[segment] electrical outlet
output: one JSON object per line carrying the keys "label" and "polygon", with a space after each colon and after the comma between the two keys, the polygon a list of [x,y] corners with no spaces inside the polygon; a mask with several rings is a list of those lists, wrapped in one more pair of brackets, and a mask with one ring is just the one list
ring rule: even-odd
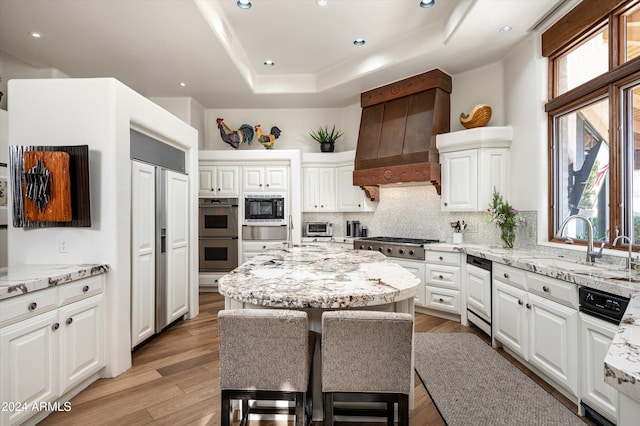
{"label": "electrical outlet", "polygon": [[65,240],[59,240],[59,252],[62,253],[66,253],[68,252],[68,248],[67,243]]}

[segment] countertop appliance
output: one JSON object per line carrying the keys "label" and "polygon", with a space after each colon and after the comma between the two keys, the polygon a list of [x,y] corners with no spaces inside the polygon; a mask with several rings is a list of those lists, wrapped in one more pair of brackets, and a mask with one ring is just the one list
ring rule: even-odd
{"label": "countertop appliance", "polygon": [[354,240],[354,249],[367,250],[376,250],[384,254],[389,257],[418,260],[424,260],[426,256],[423,249],[425,244],[439,243],[439,240],[431,239],[406,238],[390,237],[368,237],[366,238],[359,238]]}
{"label": "countertop appliance", "polygon": [[305,222],[304,229],[305,236],[310,237],[329,237],[333,236],[333,224],[329,222]]}
{"label": "countertop appliance", "polygon": [[465,276],[467,291],[467,313],[468,321],[474,324],[488,335],[492,337],[492,263],[490,260],[468,254]]}
{"label": "countertop appliance", "polygon": [[199,202],[199,272],[228,272],[238,266],[238,198],[201,198]]}
{"label": "countertop appliance", "polygon": [[251,226],[254,225],[287,225],[286,214],[285,194],[279,193],[264,193],[260,194],[244,194],[244,220],[243,224]]}

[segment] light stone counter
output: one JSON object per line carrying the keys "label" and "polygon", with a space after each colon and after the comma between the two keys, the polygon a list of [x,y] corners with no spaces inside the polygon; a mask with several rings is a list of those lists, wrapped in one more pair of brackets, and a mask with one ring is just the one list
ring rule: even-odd
{"label": "light stone counter", "polygon": [[109,266],[105,264],[80,264],[72,265],[52,264],[50,265],[21,265],[8,267],[0,276],[0,300],[22,295],[31,292],[63,284],[84,278],[105,273],[109,270]]}
{"label": "light stone counter", "polygon": [[383,305],[415,297],[419,279],[396,263],[380,253],[342,249],[306,246],[287,249],[273,249],[255,257],[219,279],[219,292],[229,298],[245,303],[270,307],[339,309],[344,308]]}
{"label": "light stone counter", "polygon": [[554,256],[537,252],[496,248],[474,245],[428,244],[424,250],[448,251],[474,255],[493,261],[590,288],[600,290],[630,298],[630,302],[607,354],[604,365],[606,382],[636,402],[640,402],[640,272],[602,262],[598,262],[592,267]]}

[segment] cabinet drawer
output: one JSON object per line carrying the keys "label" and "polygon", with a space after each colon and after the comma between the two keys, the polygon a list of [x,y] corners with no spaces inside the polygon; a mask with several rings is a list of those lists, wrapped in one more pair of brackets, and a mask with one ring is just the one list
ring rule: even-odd
{"label": "cabinet drawer", "polygon": [[0,302],[0,327],[20,321],[50,310],[57,308],[57,287],[52,287],[43,290],[39,290],[9,299]]}
{"label": "cabinet drawer", "polygon": [[494,262],[493,265],[493,279],[509,284],[522,289],[527,290],[527,276],[526,271]]}
{"label": "cabinet drawer", "polygon": [[286,242],[281,241],[279,240],[275,241],[271,240],[265,240],[263,241],[243,241],[242,244],[243,250],[246,251],[258,252],[264,250],[275,248],[281,248],[286,247]]}
{"label": "cabinet drawer", "polygon": [[103,275],[97,275],[62,285],[59,288],[59,306],[83,299],[103,292]]}
{"label": "cabinet drawer", "polygon": [[527,280],[530,292],[537,294],[545,298],[556,301],[569,307],[578,308],[578,289],[576,284],[559,280],[533,273],[528,273],[528,278]]}
{"label": "cabinet drawer", "polygon": [[435,251],[425,250],[425,261],[428,263],[443,265],[447,265],[458,266],[461,264],[461,257],[460,253],[454,252],[441,252]]}
{"label": "cabinet drawer", "polygon": [[452,266],[441,266],[439,265],[435,266],[428,264],[426,266],[426,283],[433,286],[450,288],[456,290],[460,290],[460,268]]}
{"label": "cabinet drawer", "polygon": [[437,310],[458,314],[460,314],[460,291],[434,287],[430,286],[426,286],[426,307]]}

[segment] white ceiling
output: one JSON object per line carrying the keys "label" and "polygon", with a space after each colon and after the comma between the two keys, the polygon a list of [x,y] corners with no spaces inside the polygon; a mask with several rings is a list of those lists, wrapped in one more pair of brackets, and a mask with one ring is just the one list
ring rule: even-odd
{"label": "white ceiling", "polygon": [[[550,11],[576,0],[436,0],[435,7],[424,9],[418,6],[419,0],[328,0],[328,5],[321,7],[313,0],[252,0],[254,6],[246,11],[238,8],[235,0],[0,0],[0,50],[39,68],[55,68],[72,77],[114,77],[147,97],[191,96],[206,108],[238,108],[341,107],[359,102],[361,92],[436,68],[454,74],[497,61],[526,35]],[[367,40],[365,46],[357,47],[351,42],[360,37]],[[268,68],[262,65],[267,58],[275,61],[276,67]],[[514,27],[510,33],[499,32],[505,24]],[[42,33],[40,40],[29,36],[34,30]]]}

